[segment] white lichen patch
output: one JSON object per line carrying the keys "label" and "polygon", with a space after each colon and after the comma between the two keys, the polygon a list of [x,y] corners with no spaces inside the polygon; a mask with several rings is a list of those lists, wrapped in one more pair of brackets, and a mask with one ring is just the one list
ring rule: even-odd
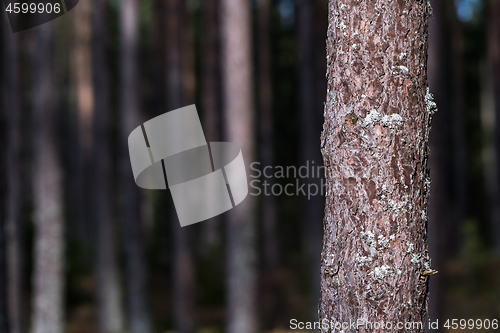
{"label": "white lichen patch", "polygon": [[387,265],[383,265],[380,267],[375,267],[373,271],[374,272],[369,273],[372,275],[376,278],[379,279],[383,279],[386,277],[395,276],[393,268]]}
{"label": "white lichen patch", "polygon": [[388,205],[391,212],[397,215],[398,215],[400,211],[398,202],[392,199],[388,201]]}
{"label": "white lichen patch", "polygon": [[395,235],[390,235],[390,237],[389,237],[391,241],[395,241]]}
{"label": "white lichen patch", "polygon": [[426,210],[422,210],[421,217],[423,221],[427,221],[428,220],[427,215],[425,211]]}
{"label": "white lichen patch", "polygon": [[381,116],[375,109],[372,109],[368,115],[364,118],[362,125],[362,127],[367,127],[373,125],[381,120],[382,117]]}
{"label": "white lichen patch", "polygon": [[396,128],[395,127],[395,126],[402,127],[403,125],[403,118],[398,114],[394,113],[394,114],[382,116],[382,122],[384,127],[388,127],[392,129]]}
{"label": "white lichen patch", "polygon": [[401,61],[405,59],[406,59],[407,55],[407,53],[405,52],[401,53],[399,56],[399,60]]}
{"label": "white lichen patch", "polygon": [[365,240],[368,244],[368,245],[372,246],[374,243],[374,234],[372,232],[368,231],[366,232],[361,232],[361,238]]}
{"label": "white lichen patch", "polygon": [[383,249],[388,248],[389,242],[389,240],[382,235],[379,235],[378,237],[378,241],[377,241],[379,248],[378,246],[378,250],[382,250]]}
{"label": "white lichen patch", "polygon": [[365,265],[372,262],[372,258],[367,256],[359,256],[358,253],[355,260],[361,265]]}
{"label": "white lichen patch", "polygon": [[409,242],[407,242],[407,253],[411,253],[412,252],[414,248],[414,244]]}
{"label": "white lichen patch", "polygon": [[420,264],[420,261],[421,255],[417,253],[413,253],[412,255],[411,262],[414,264]]}
{"label": "white lichen patch", "polygon": [[425,96],[425,100],[427,112],[431,115],[437,112],[437,104],[435,103],[433,94],[431,93],[429,87],[427,87],[427,91]]}
{"label": "white lichen patch", "polygon": [[401,66],[396,66],[396,69],[398,69],[400,73],[405,74],[403,75],[407,75],[409,73],[409,69],[405,66],[399,65]]}

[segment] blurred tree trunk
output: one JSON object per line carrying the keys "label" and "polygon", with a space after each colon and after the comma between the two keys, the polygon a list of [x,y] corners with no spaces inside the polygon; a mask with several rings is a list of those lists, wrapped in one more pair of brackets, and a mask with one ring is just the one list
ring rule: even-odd
{"label": "blurred tree trunk", "polygon": [[457,254],[463,245],[463,236],[462,232],[464,223],[466,217],[467,199],[466,174],[466,156],[465,111],[464,68],[464,40],[462,24],[458,18],[457,11],[454,0],[448,0],[447,3],[448,12],[451,12],[451,17],[452,21],[451,28],[452,35],[451,37],[452,49],[451,64],[452,62],[451,85],[451,104],[452,120],[453,158],[452,160],[454,168],[453,191],[455,193],[454,200],[454,213],[453,218],[457,221],[450,226],[451,244],[452,255]]}
{"label": "blurred tree trunk", "polygon": [[496,166],[496,182],[492,199],[493,213],[493,218],[495,249],[497,253],[500,253],[500,205],[498,204],[500,201],[500,2],[495,0],[490,0],[488,4],[488,54],[489,62],[493,84],[494,108],[495,112],[495,144]]}
{"label": "blurred tree trunk", "polygon": [[[228,141],[238,144],[241,148],[247,166],[254,161],[254,120],[252,64],[251,35],[251,3],[246,0],[222,0],[221,16],[222,20],[221,33],[223,39],[222,50],[223,65],[222,65],[224,117],[224,122]],[[228,212],[226,228],[227,246],[226,250],[227,256],[226,266],[227,282],[227,333],[255,333],[258,329],[258,323],[256,307],[256,263],[255,216],[256,202],[254,197],[249,195],[243,202]]]}
{"label": "blurred tree trunk", "polygon": [[[273,103],[272,70],[271,61],[272,57],[271,48],[271,0],[259,0],[258,5],[258,48],[259,52],[258,56],[259,64],[259,98],[261,141],[261,147],[262,168],[269,166],[274,166],[274,137]],[[268,269],[275,267],[278,262],[278,246],[277,223],[276,201],[275,196],[263,196],[262,200],[262,218],[263,228],[264,256],[265,264]],[[270,183],[272,188],[273,179],[265,179]]]}
{"label": "blurred tree trunk", "polygon": [[[449,93],[447,88],[451,84],[447,68],[447,64],[451,55],[447,53],[447,29],[445,12],[446,8],[445,0],[431,0],[433,11],[429,21],[428,84],[431,91],[434,95],[440,111],[433,116],[433,128],[440,128],[429,135],[429,144],[431,153],[429,159],[429,164],[432,180],[432,188],[429,203],[428,225],[429,229],[429,252],[432,258],[434,269],[442,269],[445,260],[449,255],[449,240],[451,208],[450,198],[450,168],[449,159],[450,120]],[[430,295],[429,314],[431,320],[442,319],[444,300],[442,275],[438,274],[430,280]]]}
{"label": "blurred tree trunk", "polygon": [[[427,82],[427,22],[431,7],[425,2],[414,0],[402,2],[374,2],[370,0],[330,0],[327,49],[328,59],[327,78],[328,82],[324,129],[321,146],[326,168],[327,193],[324,226],[324,238],[321,262],[321,279],[322,299],[320,307],[320,318],[340,322],[355,322],[359,319],[381,322],[424,322],[427,302],[427,278],[420,277],[424,270],[431,268],[427,248],[427,210],[429,183],[427,166],[428,150],[427,141],[430,128],[430,119],[435,107],[430,94],[426,94]],[[360,325],[362,331],[381,332],[387,329],[376,329]],[[412,331],[423,332],[423,327]],[[334,330],[322,329],[322,333]]]}
{"label": "blurred tree trunk", "polygon": [[91,184],[94,188],[92,194],[95,223],[97,230],[97,258],[96,263],[98,314],[99,320],[99,330],[103,333],[124,331],[124,316],[122,306],[122,294],[120,282],[120,275],[117,254],[117,247],[114,205],[112,158],[113,154],[112,147],[112,113],[110,97],[111,91],[110,85],[109,62],[107,46],[109,42],[107,20],[108,0],[96,0],[93,5],[92,14],[93,32],[92,36],[93,52],[92,57],[94,100],[93,137],[92,141],[93,167],[92,173],[93,179]]}
{"label": "blurred tree trunk", "polygon": [[18,36],[6,28],[4,32],[3,73],[5,84],[3,88],[3,106],[8,127],[6,132],[7,136],[7,194],[6,220],[7,224],[6,243],[7,247],[9,318],[10,332],[15,333],[24,332],[25,324],[25,319],[23,315],[24,303],[23,297],[24,265],[24,226],[22,216],[21,181],[21,122],[19,66],[18,60],[20,55],[19,50]]}
{"label": "blurred tree trunk", "polygon": [[[319,65],[318,52],[318,23],[321,19],[319,11],[320,6],[311,0],[300,0],[298,4],[298,27],[300,71],[299,75],[300,107],[300,164],[315,168],[321,165],[320,143],[322,104],[325,98],[318,99],[318,90],[324,91],[322,83],[318,78],[317,71]],[[309,307],[312,315],[316,315],[318,299],[320,298],[320,281],[319,277],[322,229],[322,221],[324,209],[324,200],[321,194],[321,179],[317,177],[300,180],[308,186],[315,186],[318,190],[317,195],[303,198],[305,207],[302,218],[303,224],[303,246],[306,256],[311,284],[310,292],[311,296]]]}
{"label": "blurred tree trunk", "polygon": [[[167,25],[167,97],[168,110],[174,110],[194,103],[195,88],[194,81],[194,51],[191,36],[190,18],[187,9],[187,2],[183,0],[169,0],[166,5]],[[174,267],[173,271],[174,291],[174,317],[175,327],[178,332],[194,333],[196,329],[195,316],[195,285],[194,266],[192,252],[192,236],[193,226],[181,227],[174,208],[172,214],[172,224],[174,239]]]}
{"label": "blurred tree trunk", "polygon": [[[7,238],[8,230],[7,221],[8,215],[7,211],[8,207],[8,195],[7,185],[8,181],[7,174],[8,154],[4,149],[0,154],[0,333],[9,333],[9,322],[11,311],[7,304],[8,300],[8,291],[10,287],[8,277],[10,273],[7,269],[8,252]],[[0,106],[0,139],[9,144],[7,137],[9,119],[8,108],[9,100],[7,96],[9,84],[6,72],[6,64],[9,57],[10,46],[8,43],[8,34],[13,32],[7,30],[7,15],[3,14],[0,18],[0,44],[5,52],[0,53],[0,88]]]}
{"label": "blurred tree trunk", "polygon": [[62,174],[57,151],[57,119],[55,98],[55,88],[53,82],[53,39],[52,24],[48,23],[40,26],[33,30],[35,34],[35,51],[32,55],[33,66],[32,71],[32,82],[34,129],[34,144],[35,160],[34,165],[35,191],[35,226],[34,255],[32,333],[62,333],[64,329],[64,302],[63,295],[64,273],[64,234],[62,188]]}
{"label": "blurred tree trunk", "polygon": [[[91,18],[92,2],[86,1],[81,4],[75,12],[72,28],[73,36],[71,51],[71,83],[74,88],[74,100],[78,127],[76,145],[70,155],[75,167],[75,176],[72,188],[74,195],[74,206],[75,212],[72,217],[77,238],[86,248],[91,247],[96,234],[92,234],[94,227],[93,211],[89,202],[91,197],[90,188],[90,162],[92,143],[92,129],[94,102],[92,76],[92,58],[91,42],[92,34]],[[82,259],[88,262],[87,257]]]}
{"label": "blurred tree trunk", "polygon": [[121,175],[120,182],[122,186],[120,190],[122,197],[121,206],[122,220],[125,232],[124,239],[126,255],[128,320],[129,330],[133,333],[151,333],[151,325],[148,300],[147,268],[145,254],[145,234],[140,211],[142,198],[133,176],[128,151],[128,136],[132,130],[141,124],[139,112],[138,57],[139,38],[138,5],[138,0],[121,0],[120,5],[120,108],[121,115],[120,134],[120,171]]}
{"label": "blurred tree trunk", "polygon": [[[221,96],[220,73],[220,45],[219,12],[220,8],[219,4],[219,0],[207,0],[202,2],[203,20],[203,32],[202,39],[203,43],[202,72],[202,101],[204,125],[205,135],[208,142],[221,141]],[[220,243],[221,239],[221,233],[220,226],[221,220],[220,216],[216,216],[207,221],[202,224],[202,230],[204,243],[210,248]]]}

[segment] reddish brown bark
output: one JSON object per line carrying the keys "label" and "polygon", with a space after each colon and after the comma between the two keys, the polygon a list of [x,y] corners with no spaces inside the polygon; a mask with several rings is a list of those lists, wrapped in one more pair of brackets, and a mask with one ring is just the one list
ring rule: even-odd
{"label": "reddish brown bark", "polygon": [[[431,95],[427,93],[427,21],[431,10],[427,1],[415,0],[403,0],[387,2],[366,0],[330,0],[327,51],[327,100],[325,108],[325,121],[321,144],[326,170],[327,191],[321,271],[322,298],[320,308],[320,318],[339,323],[361,320],[372,322],[397,323],[424,322],[427,300],[427,278],[420,275],[431,266],[427,246],[426,216],[430,181],[427,168],[428,142],[431,114],[436,110]],[[385,332],[385,329],[359,325],[359,332]],[[397,331],[424,332],[422,327]],[[332,328],[321,332],[334,332]],[[350,328],[343,331],[355,332]]]}

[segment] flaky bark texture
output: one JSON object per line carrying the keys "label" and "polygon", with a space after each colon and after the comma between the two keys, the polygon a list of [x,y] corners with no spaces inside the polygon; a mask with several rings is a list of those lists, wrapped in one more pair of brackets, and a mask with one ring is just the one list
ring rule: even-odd
{"label": "flaky bark texture", "polygon": [[[420,276],[430,266],[427,244],[426,216],[430,181],[427,168],[428,142],[431,114],[436,110],[430,94],[426,94],[427,82],[427,22],[431,9],[426,0],[373,1],[369,0],[330,0],[327,49],[328,81],[324,128],[322,136],[322,151],[326,168],[327,193],[324,226],[324,237],[321,268],[321,291],[320,318],[340,323],[361,320],[372,322],[396,323],[424,322],[427,299],[427,278]],[[386,329],[359,325],[359,332],[386,332]],[[321,332],[355,332],[352,328],[345,329],[324,328]],[[413,326],[411,329],[398,329],[399,332],[424,332]]]}

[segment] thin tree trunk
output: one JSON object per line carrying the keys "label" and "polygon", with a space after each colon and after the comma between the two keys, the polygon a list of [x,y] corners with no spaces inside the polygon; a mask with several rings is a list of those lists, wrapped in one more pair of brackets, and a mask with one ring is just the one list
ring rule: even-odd
{"label": "thin tree trunk", "polygon": [[[326,169],[327,191],[321,271],[322,300],[320,307],[320,319],[341,323],[357,323],[361,332],[387,332],[383,326],[370,326],[369,322],[397,324],[415,322],[424,323],[427,300],[427,276],[420,275],[431,268],[427,247],[427,207],[430,182],[427,169],[428,147],[431,114],[436,110],[430,94],[426,94],[427,82],[427,22],[431,9],[426,1],[374,2],[370,0],[330,0],[327,50],[328,58],[327,77],[328,81],[324,128],[321,145]],[[422,327],[397,331],[424,332]],[[321,332],[333,332],[333,329],[323,327]],[[356,331],[350,325],[345,331]]]}
{"label": "thin tree trunk", "polygon": [[[221,141],[221,96],[220,73],[220,49],[219,16],[219,0],[207,0],[202,2],[203,20],[203,37],[202,78],[202,99],[204,126],[205,135],[208,142]],[[220,226],[221,220],[220,216],[216,216],[207,221],[202,224],[203,239],[205,243],[209,248],[221,242],[221,233]]]}
{"label": "thin tree trunk", "polygon": [[[194,53],[190,31],[190,18],[186,7],[187,3],[183,0],[169,0],[167,4],[168,25],[167,46],[167,91],[168,98],[167,102],[169,111],[194,103],[195,86],[193,81],[194,75]],[[172,227],[174,231],[174,268],[173,272],[174,290],[174,315],[175,327],[178,332],[194,333],[196,329],[195,314],[195,277],[192,253],[192,227],[181,227],[175,211],[172,211]]]}
{"label": "thin tree trunk", "polygon": [[488,20],[488,55],[491,71],[491,76],[493,84],[494,107],[495,113],[495,140],[496,170],[496,183],[494,187],[494,192],[492,197],[493,215],[493,229],[494,233],[495,249],[497,253],[500,253],[500,205],[497,203],[500,202],[500,18],[500,1],[490,0],[488,4],[489,13]]}
{"label": "thin tree trunk", "polygon": [[63,307],[64,303],[63,295],[64,273],[64,235],[62,191],[62,173],[57,152],[57,143],[56,130],[57,118],[55,110],[52,59],[52,47],[53,41],[52,24],[45,24],[38,27],[34,31],[36,35],[36,53],[33,53],[33,112],[35,128],[34,143],[35,161],[34,166],[35,190],[35,231],[33,285],[33,305],[32,332],[37,333],[62,333],[64,329]]}
{"label": "thin tree trunk", "polygon": [[[446,44],[447,40],[445,11],[446,7],[443,0],[431,0],[433,11],[432,16],[429,20],[428,85],[434,96],[440,111],[433,118],[433,126],[440,129],[431,133],[429,139],[430,151],[429,164],[432,180],[432,188],[429,203],[428,215],[429,237],[429,252],[432,257],[434,268],[439,270],[449,255],[448,243],[450,230],[449,225],[451,212],[451,204],[449,198],[449,188],[450,184],[449,173],[449,154],[450,148],[448,142],[450,138],[449,118],[450,110],[448,101],[449,97],[447,88],[450,83],[446,64],[448,57]],[[442,319],[444,300],[442,275],[437,274],[430,282],[430,294],[429,311],[430,320]]]}
{"label": "thin tree trunk", "polygon": [[110,80],[108,68],[109,64],[107,53],[108,38],[107,17],[108,4],[107,0],[97,0],[94,4],[92,15],[93,27],[93,56],[92,60],[94,99],[93,154],[93,179],[92,183],[95,188],[93,192],[93,202],[95,222],[97,229],[97,256],[96,265],[99,329],[101,333],[118,332],[124,331],[124,316],[122,306],[122,294],[120,282],[120,275],[117,255],[116,234],[113,193],[112,150],[111,140],[112,126],[112,114],[110,96]]}
{"label": "thin tree trunk", "polygon": [[450,228],[452,254],[456,254],[461,248],[463,244],[463,226],[466,216],[467,198],[466,175],[466,164],[465,119],[464,60],[464,40],[462,24],[458,18],[454,0],[448,0],[447,5],[448,11],[452,13],[452,27],[451,31],[452,53],[450,57],[452,62],[451,84],[451,100],[452,124],[453,152],[454,179],[453,180],[455,197],[454,204],[454,219],[456,222]]}
{"label": "thin tree trunk", "polygon": [[8,127],[7,148],[7,173],[8,177],[7,184],[8,193],[7,202],[7,234],[7,247],[9,318],[10,332],[19,333],[24,331],[23,311],[24,307],[23,294],[23,286],[24,276],[23,272],[24,262],[24,232],[22,216],[21,181],[21,120],[20,97],[19,66],[18,35],[14,34],[7,28],[4,32],[3,75],[5,82],[3,93],[3,108],[6,114]]}
{"label": "thin tree trunk", "polygon": [[[321,165],[320,142],[322,103],[318,103],[317,96],[317,91],[322,88],[317,76],[318,59],[317,54],[318,30],[316,26],[319,18],[318,8],[314,2],[309,0],[301,0],[298,4],[298,30],[300,50],[300,121],[301,125],[300,130],[300,164],[315,168]],[[314,316],[317,312],[317,306],[320,295],[320,281],[319,277],[322,229],[322,222],[324,207],[324,200],[321,194],[321,178],[314,178],[300,180],[308,186],[317,186],[317,195],[303,198],[305,209],[302,217],[303,225],[303,246],[306,257],[305,258],[308,264],[309,276],[311,283],[310,291],[311,297],[309,306],[310,314]]]}
{"label": "thin tree trunk", "polygon": [[[223,84],[224,123],[228,141],[238,144],[241,148],[247,166],[254,160],[254,111],[252,91],[251,24],[251,13],[250,2],[245,0],[223,0],[221,13],[222,23],[221,31],[223,38],[222,50],[223,64],[222,68]],[[256,333],[258,328],[256,305],[256,260],[255,217],[256,202],[254,197],[248,196],[245,200],[229,212],[226,226],[227,248],[226,270],[227,278],[227,333]]]}
{"label": "thin tree trunk", "polygon": [[148,300],[147,268],[145,254],[145,243],[144,226],[141,220],[140,208],[142,199],[139,190],[134,181],[128,153],[128,136],[131,131],[141,124],[139,113],[139,92],[137,63],[138,59],[139,30],[138,21],[138,0],[122,0],[120,4],[120,84],[120,108],[121,112],[120,139],[121,156],[120,160],[122,204],[121,206],[122,220],[125,232],[124,239],[126,255],[128,319],[129,329],[132,333],[151,333],[151,325]]}
{"label": "thin tree trunk", "polygon": [[92,145],[92,129],[94,102],[92,76],[92,71],[88,70],[92,67],[92,58],[91,42],[92,34],[91,17],[92,3],[88,1],[82,3],[74,13],[74,17],[72,30],[74,35],[72,48],[71,67],[71,78],[74,88],[77,123],[78,125],[75,151],[70,154],[74,160],[76,169],[75,180],[76,183],[72,190],[76,191],[74,205],[76,213],[73,217],[75,220],[76,233],[81,244],[88,248],[92,245],[95,234],[92,234],[94,227],[93,213],[89,201],[92,195],[89,188],[90,166],[90,157]]}
{"label": "thin tree trunk", "polygon": [[[262,167],[274,165],[274,132],[272,73],[271,61],[272,57],[271,50],[271,0],[259,0],[258,5],[258,37],[259,43],[258,47],[259,53],[259,99],[261,138],[261,149]],[[274,196],[263,196],[262,207],[264,255],[265,264],[267,268],[275,267],[278,262],[278,246],[277,221],[276,200]],[[267,179],[268,182],[272,184],[272,179]]]}

